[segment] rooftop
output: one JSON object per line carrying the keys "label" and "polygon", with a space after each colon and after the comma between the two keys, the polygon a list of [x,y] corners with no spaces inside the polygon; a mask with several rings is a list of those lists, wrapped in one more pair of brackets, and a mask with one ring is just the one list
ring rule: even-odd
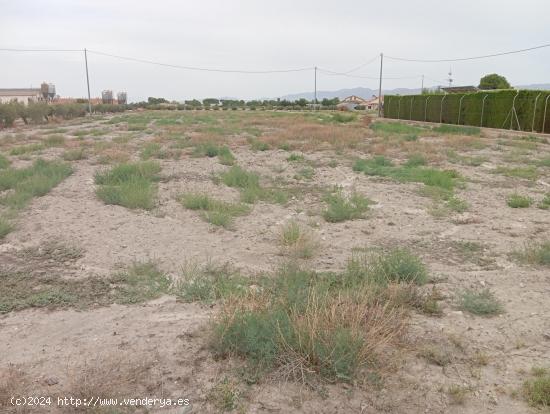
{"label": "rooftop", "polygon": [[38,88],[0,88],[0,96],[24,96],[41,94],[41,90]]}

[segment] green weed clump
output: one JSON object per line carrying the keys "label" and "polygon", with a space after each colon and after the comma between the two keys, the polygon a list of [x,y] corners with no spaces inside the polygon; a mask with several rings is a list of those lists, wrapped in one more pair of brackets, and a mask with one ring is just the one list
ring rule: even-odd
{"label": "green weed clump", "polygon": [[0,171],[0,192],[7,190],[12,190],[0,198],[0,204],[7,208],[0,220],[0,238],[5,237],[13,228],[11,221],[21,209],[25,208],[34,197],[40,197],[46,195],[49,191],[60,183],[64,179],[72,173],[71,167],[67,164],[54,161],[46,161],[38,158],[30,167],[19,169],[8,168]]}
{"label": "green weed clump", "polygon": [[499,174],[509,177],[513,177],[525,179],[535,181],[538,177],[538,172],[536,166],[520,167],[511,167],[499,166],[492,172]]}
{"label": "green weed clump", "polygon": [[233,296],[242,296],[247,292],[250,280],[242,276],[228,265],[217,266],[209,262],[204,266],[189,262],[183,268],[181,276],[177,279],[174,285],[173,292],[178,298],[186,302],[190,302],[199,301],[207,303],[211,303],[217,300]]}
{"label": "green weed clump", "polygon": [[313,257],[313,256],[319,247],[319,243],[313,233],[295,221],[290,221],[283,226],[281,230],[280,241],[282,248],[282,252],[296,258],[307,259]]}
{"label": "green weed clump", "polygon": [[311,376],[317,375],[330,381],[352,382],[354,377],[373,362],[381,349],[400,337],[404,330],[404,310],[395,295],[375,289],[365,280],[349,279],[347,275],[320,274],[304,270],[292,265],[283,266],[275,277],[264,280],[261,289],[225,302],[221,314],[215,322],[212,346],[218,356],[240,356],[247,360],[247,376],[250,382],[254,382],[270,371],[284,371],[286,379],[305,381]]}
{"label": "green weed clump", "polygon": [[350,220],[362,218],[373,202],[367,198],[359,194],[355,193],[351,194],[349,197],[345,197],[340,190],[326,196],[325,201],[327,204],[327,209],[323,212],[323,216],[326,221],[334,223]]}
{"label": "green weed clump", "polygon": [[208,222],[215,225],[227,228],[231,228],[235,217],[249,213],[249,209],[246,205],[230,203],[214,199],[204,194],[196,193],[185,193],[178,198],[184,207],[193,210],[198,210],[202,212],[202,217]]}
{"label": "green weed clump", "polygon": [[463,291],[459,298],[460,308],[475,315],[486,316],[492,316],[503,312],[503,306],[488,289],[485,289],[480,291],[468,290]]}
{"label": "green weed clump", "polygon": [[10,162],[4,155],[0,154],[0,169],[4,169],[10,166]]}
{"label": "green weed clump", "polygon": [[219,149],[218,154],[218,158],[219,162],[223,165],[231,166],[235,164],[236,160],[235,156],[233,154],[230,149],[226,146],[224,146]]}
{"label": "green weed clump", "polygon": [[161,170],[160,166],[157,162],[145,161],[146,162],[128,163],[119,164],[110,170],[96,173],[95,182],[99,187],[96,191],[97,196],[107,204],[119,205],[132,209],[142,209],[149,210],[153,208],[157,189],[155,183],[159,179],[158,174]]}
{"label": "green weed clump", "polygon": [[544,408],[550,407],[550,373],[549,375],[545,369],[543,374],[542,372],[534,378],[524,382],[523,387],[524,394],[527,401],[531,406],[546,407]]}
{"label": "green weed clump", "polygon": [[222,173],[220,177],[222,182],[229,187],[239,188],[241,195],[241,201],[250,204],[252,204],[260,200],[281,204],[285,204],[288,200],[288,194],[281,190],[270,188],[265,188],[260,185],[260,178],[258,174],[244,170],[239,165],[234,165],[226,172]]}
{"label": "green weed clump", "polygon": [[550,266],[550,240],[539,242],[532,242],[528,244],[524,247],[523,251],[519,252],[515,252],[514,255],[522,261],[526,263],[537,265],[546,266]]}
{"label": "green weed clump", "polygon": [[419,134],[426,131],[424,129],[416,126],[409,125],[404,123],[396,122],[383,122],[379,121],[371,124],[370,127],[374,132],[385,134]]}
{"label": "green weed clump", "polygon": [[86,153],[85,155],[84,149],[80,148],[76,149],[74,149],[65,151],[62,156],[65,161],[74,161],[81,160],[85,158],[86,158]]}
{"label": "green weed clump", "polygon": [[399,283],[412,283],[420,285],[425,284],[428,280],[428,271],[421,259],[404,249],[395,249],[386,253],[378,254],[360,254],[353,256],[348,265],[348,272],[351,278],[355,280],[362,280],[378,284]]}
{"label": "green weed clump", "polygon": [[475,136],[479,136],[481,133],[481,129],[477,127],[469,126],[464,126],[445,124],[443,124],[431,129],[435,132],[442,134],[462,135]]}
{"label": "green weed clump", "polygon": [[550,209],[550,193],[549,193],[544,196],[544,197],[540,202],[538,205],[538,208],[545,210],[546,210]]}
{"label": "green weed clump", "polygon": [[389,177],[402,182],[419,182],[429,186],[439,187],[446,190],[453,190],[459,177],[458,173],[452,170],[440,170],[433,168],[424,167],[425,161],[423,158],[416,156],[411,158],[408,162],[401,166],[395,166],[392,161],[382,156],[377,156],[370,159],[358,159],[353,166],[353,170],[359,172],[363,172],[368,175],[373,176]]}
{"label": "green weed clump", "polygon": [[521,195],[516,193],[509,195],[507,199],[507,205],[512,208],[525,208],[530,207],[533,201],[530,197]]}
{"label": "green weed clump", "polygon": [[[39,277],[29,272],[10,272],[0,268],[0,314],[30,308],[55,308],[72,306],[81,309],[91,306],[105,306],[113,303],[132,304],[154,299],[162,295],[170,292],[171,280],[151,262],[136,262],[126,269],[120,271],[110,277],[88,277],[77,280],[63,278],[54,273]],[[74,256],[69,258],[65,257],[61,260],[75,260]]]}

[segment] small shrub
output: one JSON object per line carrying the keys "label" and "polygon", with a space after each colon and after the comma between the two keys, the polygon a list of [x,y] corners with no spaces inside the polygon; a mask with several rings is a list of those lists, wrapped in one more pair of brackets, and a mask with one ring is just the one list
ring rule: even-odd
{"label": "small shrub", "polygon": [[45,141],[45,145],[49,147],[61,147],[65,145],[65,140],[64,136],[60,135],[50,135]]}
{"label": "small shrub", "polygon": [[215,225],[227,228],[230,228],[233,222],[233,218],[250,212],[247,206],[240,204],[233,204],[213,199],[204,194],[196,193],[185,193],[178,198],[186,209],[199,210],[203,213],[202,217],[208,222]]}
{"label": "small shrub", "polygon": [[521,260],[527,263],[538,265],[546,266],[550,266],[550,240],[538,242],[532,242],[527,244],[522,252],[516,252],[515,255]]}
{"label": "small shrub", "polygon": [[0,154],[0,169],[4,169],[10,166],[10,162],[4,155]]}
{"label": "small shrub", "polygon": [[268,144],[265,142],[257,140],[252,140],[251,145],[251,149],[254,151],[266,151],[270,149],[269,144]]}
{"label": "small shrub", "polygon": [[460,308],[475,315],[486,316],[496,315],[503,312],[503,308],[501,304],[487,288],[481,291],[465,290],[459,297]]}
{"label": "small shrub", "polygon": [[81,160],[85,158],[85,154],[84,149],[80,148],[76,149],[74,149],[65,151],[62,156],[65,161],[74,161]]}
{"label": "small shrub", "polygon": [[447,391],[447,393],[449,396],[451,404],[459,405],[463,405],[466,401],[468,394],[470,390],[466,387],[458,385],[451,385]]}
{"label": "small shrub", "polygon": [[218,412],[223,412],[232,411],[240,407],[241,392],[238,387],[237,383],[226,378],[225,378],[210,390],[209,394],[209,398]]}
{"label": "small shrub", "polygon": [[115,285],[115,294],[117,303],[126,304],[132,304],[154,299],[168,292],[171,284],[170,278],[157,268],[156,264],[150,262],[138,263],[136,262],[129,268],[114,275],[111,282]]}
{"label": "small shrub", "polygon": [[550,209],[550,193],[549,193],[545,195],[545,196],[538,205],[538,208],[545,210],[546,210]]}
{"label": "small shrub", "polygon": [[142,150],[140,154],[140,158],[143,160],[148,160],[151,158],[164,158],[161,145],[159,143],[151,142],[145,145]]}
{"label": "small shrub", "polygon": [[158,179],[157,175],[160,170],[160,165],[155,162],[145,161],[147,162],[120,164],[107,171],[98,172],[95,177],[95,181],[99,186],[96,192],[97,196],[107,204],[120,205],[127,208],[134,209],[142,209],[149,210],[154,207],[154,199],[157,189],[154,181]]}
{"label": "small shrub", "polygon": [[364,217],[364,213],[369,209],[369,205],[373,202],[360,194],[354,193],[351,196],[347,198],[342,195],[341,191],[325,196],[325,200],[327,204],[327,209],[323,212],[323,216],[326,221],[333,223],[356,219]]}
{"label": "small shrub", "polygon": [[550,374],[546,374],[537,377],[531,380],[525,381],[523,388],[524,394],[526,399],[531,406],[550,407]]}
{"label": "small shrub", "polygon": [[537,168],[533,166],[525,167],[510,167],[498,166],[493,172],[509,177],[514,177],[521,178],[535,181],[538,177],[538,173]]}
{"label": "small shrub", "polygon": [[319,244],[312,233],[295,221],[290,221],[281,228],[280,242],[283,249],[283,253],[295,257],[305,259],[311,258],[319,247]]}
{"label": "small shrub", "polygon": [[202,143],[196,146],[194,151],[194,155],[199,156],[203,156],[210,157],[210,158],[218,156],[220,149],[215,143],[209,142],[205,142],[207,143]]}
{"label": "small shrub", "polygon": [[529,197],[521,195],[520,195],[516,193],[509,195],[507,199],[507,205],[512,208],[526,208],[531,206],[533,200]]}
{"label": "small shrub", "polygon": [[13,230],[13,226],[11,222],[6,218],[0,216],[0,240],[2,239]]}
{"label": "small shrub", "polygon": [[315,170],[311,167],[303,167],[305,168],[301,168],[295,175],[294,178],[298,180],[304,179],[308,180],[312,179],[315,173]]}
{"label": "small shrub", "polygon": [[426,160],[424,156],[420,154],[413,154],[407,161],[404,165],[406,167],[414,167],[423,166],[427,164]]}
{"label": "small shrub", "polygon": [[302,154],[292,153],[287,159],[287,161],[292,162],[297,162],[295,161],[301,162],[305,160],[304,156]]}
{"label": "small shrub", "polygon": [[420,285],[425,284],[428,280],[428,271],[422,260],[408,251],[403,249],[395,249],[386,253],[378,254],[365,254],[353,256],[348,265],[348,275],[353,279],[367,280],[378,284],[397,283],[414,283]]}
{"label": "small shrub", "polygon": [[244,295],[248,289],[249,281],[227,265],[220,266],[216,266],[210,263],[203,267],[191,262],[187,262],[183,268],[180,278],[175,281],[173,292],[177,297],[186,302],[202,301],[208,303],[221,299],[237,295]]}
{"label": "small shrub", "polygon": [[218,157],[219,161],[221,164],[230,166],[234,165],[236,160],[235,157],[229,148],[225,146],[224,146],[219,149],[218,153]]}

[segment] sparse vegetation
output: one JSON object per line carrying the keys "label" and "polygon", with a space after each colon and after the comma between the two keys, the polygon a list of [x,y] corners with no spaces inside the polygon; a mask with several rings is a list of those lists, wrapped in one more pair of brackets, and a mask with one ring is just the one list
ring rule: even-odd
{"label": "sparse vegetation", "polygon": [[246,205],[230,203],[222,201],[216,200],[204,194],[196,193],[185,193],[178,198],[185,208],[193,210],[198,210],[202,212],[202,217],[208,222],[215,225],[227,228],[231,228],[234,218],[248,213],[249,209]]}
{"label": "sparse vegetation", "polygon": [[524,381],[523,388],[524,395],[527,401],[531,406],[550,407],[550,376],[545,369],[544,372],[539,371],[532,372],[535,378]]}
{"label": "sparse vegetation", "polygon": [[442,171],[437,169],[424,167],[420,165],[421,159],[413,159],[411,163],[400,166],[396,166],[388,159],[382,156],[378,156],[370,159],[358,159],[353,166],[353,171],[363,172],[368,175],[373,176],[380,176],[392,178],[404,182],[418,182],[423,183],[428,186],[440,187],[446,190],[452,190],[456,185],[459,175],[455,171],[449,170]]}
{"label": "sparse vegetation", "polygon": [[372,201],[365,197],[357,193],[352,193],[349,197],[344,196],[340,189],[324,197],[327,204],[327,209],[323,212],[323,216],[326,221],[333,223],[363,218],[365,213],[369,208]]}
{"label": "sparse vegetation", "polygon": [[132,209],[142,209],[149,210],[153,208],[156,191],[155,181],[158,180],[158,174],[160,171],[160,165],[155,162],[148,161],[139,163],[130,163],[120,164],[109,170],[97,173],[95,177],[95,183],[99,186],[96,192],[97,196],[107,204],[111,204],[120,205]]}
{"label": "sparse vegetation", "polygon": [[283,254],[287,254],[293,257],[304,259],[311,258],[316,252],[319,247],[319,243],[313,233],[309,230],[295,221],[291,221],[282,226],[280,238],[280,242],[283,250]]}
{"label": "sparse vegetation", "polygon": [[218,266],[210,262],[203,266],[193,262],[187,262],[183,268],[180,277],[176,279],[174,286],[173,291],[176,296],[184,301],[189,302],[200,301],[208,303],[225,298],[245,295],[249,290],[250,280],[242,276],[228,265]]}
{"label": "sparse vegetation", "polygon": [[525,196],[515,193],[513,193],[507,197],[507,205],[512,208],[525,208],[530,207],[533,201],[530,197]]}
{"label": "sparse vegetation", "polygon": [[503,306],[494,296],[490,290],[486,289],[478,291],[467,289],[460,294],[459,300],[461,309],[475,315],[484,316],[492,316],[503,312]]}
{"label": "sparse vegetation", "polygon": [[530,242],[524,247],[523,251],[515,252],[514,255],[522,261],[526,263],[543,266],[550,266],[550,239],[545,241],[537,242]]}
{"label": "sparse vegetation", "polygon": [[384,299],[371,289],[367,280],[356,278],[346,272],[343,276],[317,274],[292,266],[284,266],[274,278],[267,280],[261,291],[252,293],[243,298],[228,301],[217,321],[212,346],[219,356],[238,355],[247,359],[250,378],[257,378],[267,371],[277,370],[284,378],[302,381],[315,374],[334,381],[349,381],[373,359],[382,344],[387,345],[400,337],[404,328],[404,311],[389,292]]}

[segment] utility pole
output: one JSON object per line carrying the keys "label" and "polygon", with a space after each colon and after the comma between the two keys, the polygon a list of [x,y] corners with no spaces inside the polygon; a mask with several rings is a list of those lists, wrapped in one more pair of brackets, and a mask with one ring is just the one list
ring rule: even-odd
{"label": "utility pole", "polygon": [[382,111],[382,101],[381,97],[382,93],[382,83],[383,63],[383,53],[381,53],[380,56],[380,68],[379,87],[378,106],[378,116],[381,117]]}
{"label": "utility pole", "polygon": [[318,109],[317,108],[317,66],[315,66],[314,69],[314,110]]}
{"label": "utility pole", "polygon": [[85,61],[86,73],[87,86],[88,98],[88,110],[90,116],[92,113],[91,103],[90,90],[89,77],[88,68],[87,55],[87,51],[85,47],[84,52]]}
{"label": "utility pole", "polygon": [[421,94],[423,93],[424,89],[424,75],[422,75],[422,79],[421,90]]}

